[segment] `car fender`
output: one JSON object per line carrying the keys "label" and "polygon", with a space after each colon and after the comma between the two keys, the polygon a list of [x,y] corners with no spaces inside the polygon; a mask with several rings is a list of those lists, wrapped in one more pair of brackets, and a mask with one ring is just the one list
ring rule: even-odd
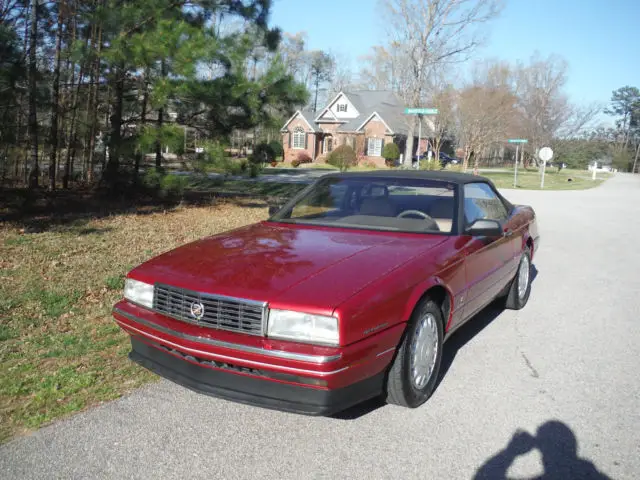
{"label": "car fender", "polygon": [[450,303],[448,310],[449,314],[445,321],[445,331],[448,327],[454,311],[454,307],[453,302],[454,296],[450,288],[442,279],[437,276],[435,276],[415,285],[412,290],[405,307],[402,318],[404,322],[408,322],[419,301],[423,298],[427,291],[436,286],[443,287],[446,291],[448,295]]}
{"label": "car fender", "polygon": [[532,210],[532,216],[526,225],[523,233],[522,238],[521,253],[527,248],[527,243],[531,240],[532,244],[532,248],[530,254],[533,260],[534,253],[537,251],[540,238],[539,237],[535,215]]}

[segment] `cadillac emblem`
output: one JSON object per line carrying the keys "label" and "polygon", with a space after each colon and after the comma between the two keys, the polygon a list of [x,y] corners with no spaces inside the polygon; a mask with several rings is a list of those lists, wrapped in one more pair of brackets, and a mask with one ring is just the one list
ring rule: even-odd
{"label": "cadillac emblem", "polygon": [[203,304],[199,302],[193,302],[190,307],[190,312],[192,316],[198,320],[202,318],[205,312],[205,309]]}

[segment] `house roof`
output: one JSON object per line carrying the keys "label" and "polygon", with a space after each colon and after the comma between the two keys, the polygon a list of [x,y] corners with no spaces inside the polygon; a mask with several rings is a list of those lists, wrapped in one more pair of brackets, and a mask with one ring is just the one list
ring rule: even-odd
{"label": "house roof", "polygon": [[315,113],[311,110],[306,108],[301,110],[300,109],[300,113],[304,118],[312,127],[315,131],[317,131],[321,130],[320,126],[315,122],[314,117],[315,119]]}
{"label": "house roof", "polygon": [[337,130],[342,131],[356,131],[368,119],[375,113],[379,115],[393,132],[397,134],[406,134],[407,130],[406,120],[404,117],[404,108],[402,100],[392,91],[377,90],[361,90],[357,91],[343,92],[349,99],[358,111],[360,115],[344,124]]}
{"label": "house roof", "polygon": [[[394,134],[406,135],[408,131],[407,118],[404,112],[404,103],[394,92],[385,90],[355,90],[342,92],[349,100],[359,113],[358,117],[350,119],[343,119],[337,130],[341,132],[357,132],[376,113]],[[322,125],[315,122],[318,113],[327,109],[341,94],[331,99],[329,104],[317,112],[307,108],[297,111],[296,115],[301,114],[314,131],[323,132]],[[282,130],[286,130],[286,127],[295,116],[284,125]],[[423,124],[423,132],[426,125]]]}
{"label": "house roof", "polygon": [[321,128],[315,123],[314,119],[313,112],[307,109],[302,109],[304,110],[299,110],[295,112],[283,126],[281,129],[282,133],[287,130],[287,126],[298,116],[302,116],[313,132],[321,131]]}

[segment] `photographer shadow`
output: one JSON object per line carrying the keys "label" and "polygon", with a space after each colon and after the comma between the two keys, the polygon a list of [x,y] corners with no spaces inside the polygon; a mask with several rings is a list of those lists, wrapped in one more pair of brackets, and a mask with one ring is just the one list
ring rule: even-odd
{"label": "photographer shadow", "polygon": [[543,475],[532,477],[538,480],[574,479],[589,480],[611,480],[608,476],[600,472],[591,461],[577,457],[578,442],[572,430],[565,424],[556,420],[552,420],[545,423],[538,428],[535,437],[525,431],[516,432],[505,449],[499,452],[484,463],[477,471],[474,480],[490,480],[507,479],[507,472],[516,459],[536,449],[541,453],[544,470]]}

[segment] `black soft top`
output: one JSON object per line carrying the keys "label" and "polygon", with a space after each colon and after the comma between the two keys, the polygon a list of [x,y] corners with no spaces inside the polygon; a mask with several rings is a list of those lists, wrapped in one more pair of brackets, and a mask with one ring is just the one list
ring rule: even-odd
{"label": "black soft top", "polygon": [[381,170],[362,172],[332,173],[325,175],[321,178],[333,177],[346,178],[390,178],[417,179],[434,180],[458,184],[464,184],[478,182],[485,182],[492,184],[490,179],[481,176],[463,173],[442,171],[414,170],[407,170],[400,169],[396,170]]}

